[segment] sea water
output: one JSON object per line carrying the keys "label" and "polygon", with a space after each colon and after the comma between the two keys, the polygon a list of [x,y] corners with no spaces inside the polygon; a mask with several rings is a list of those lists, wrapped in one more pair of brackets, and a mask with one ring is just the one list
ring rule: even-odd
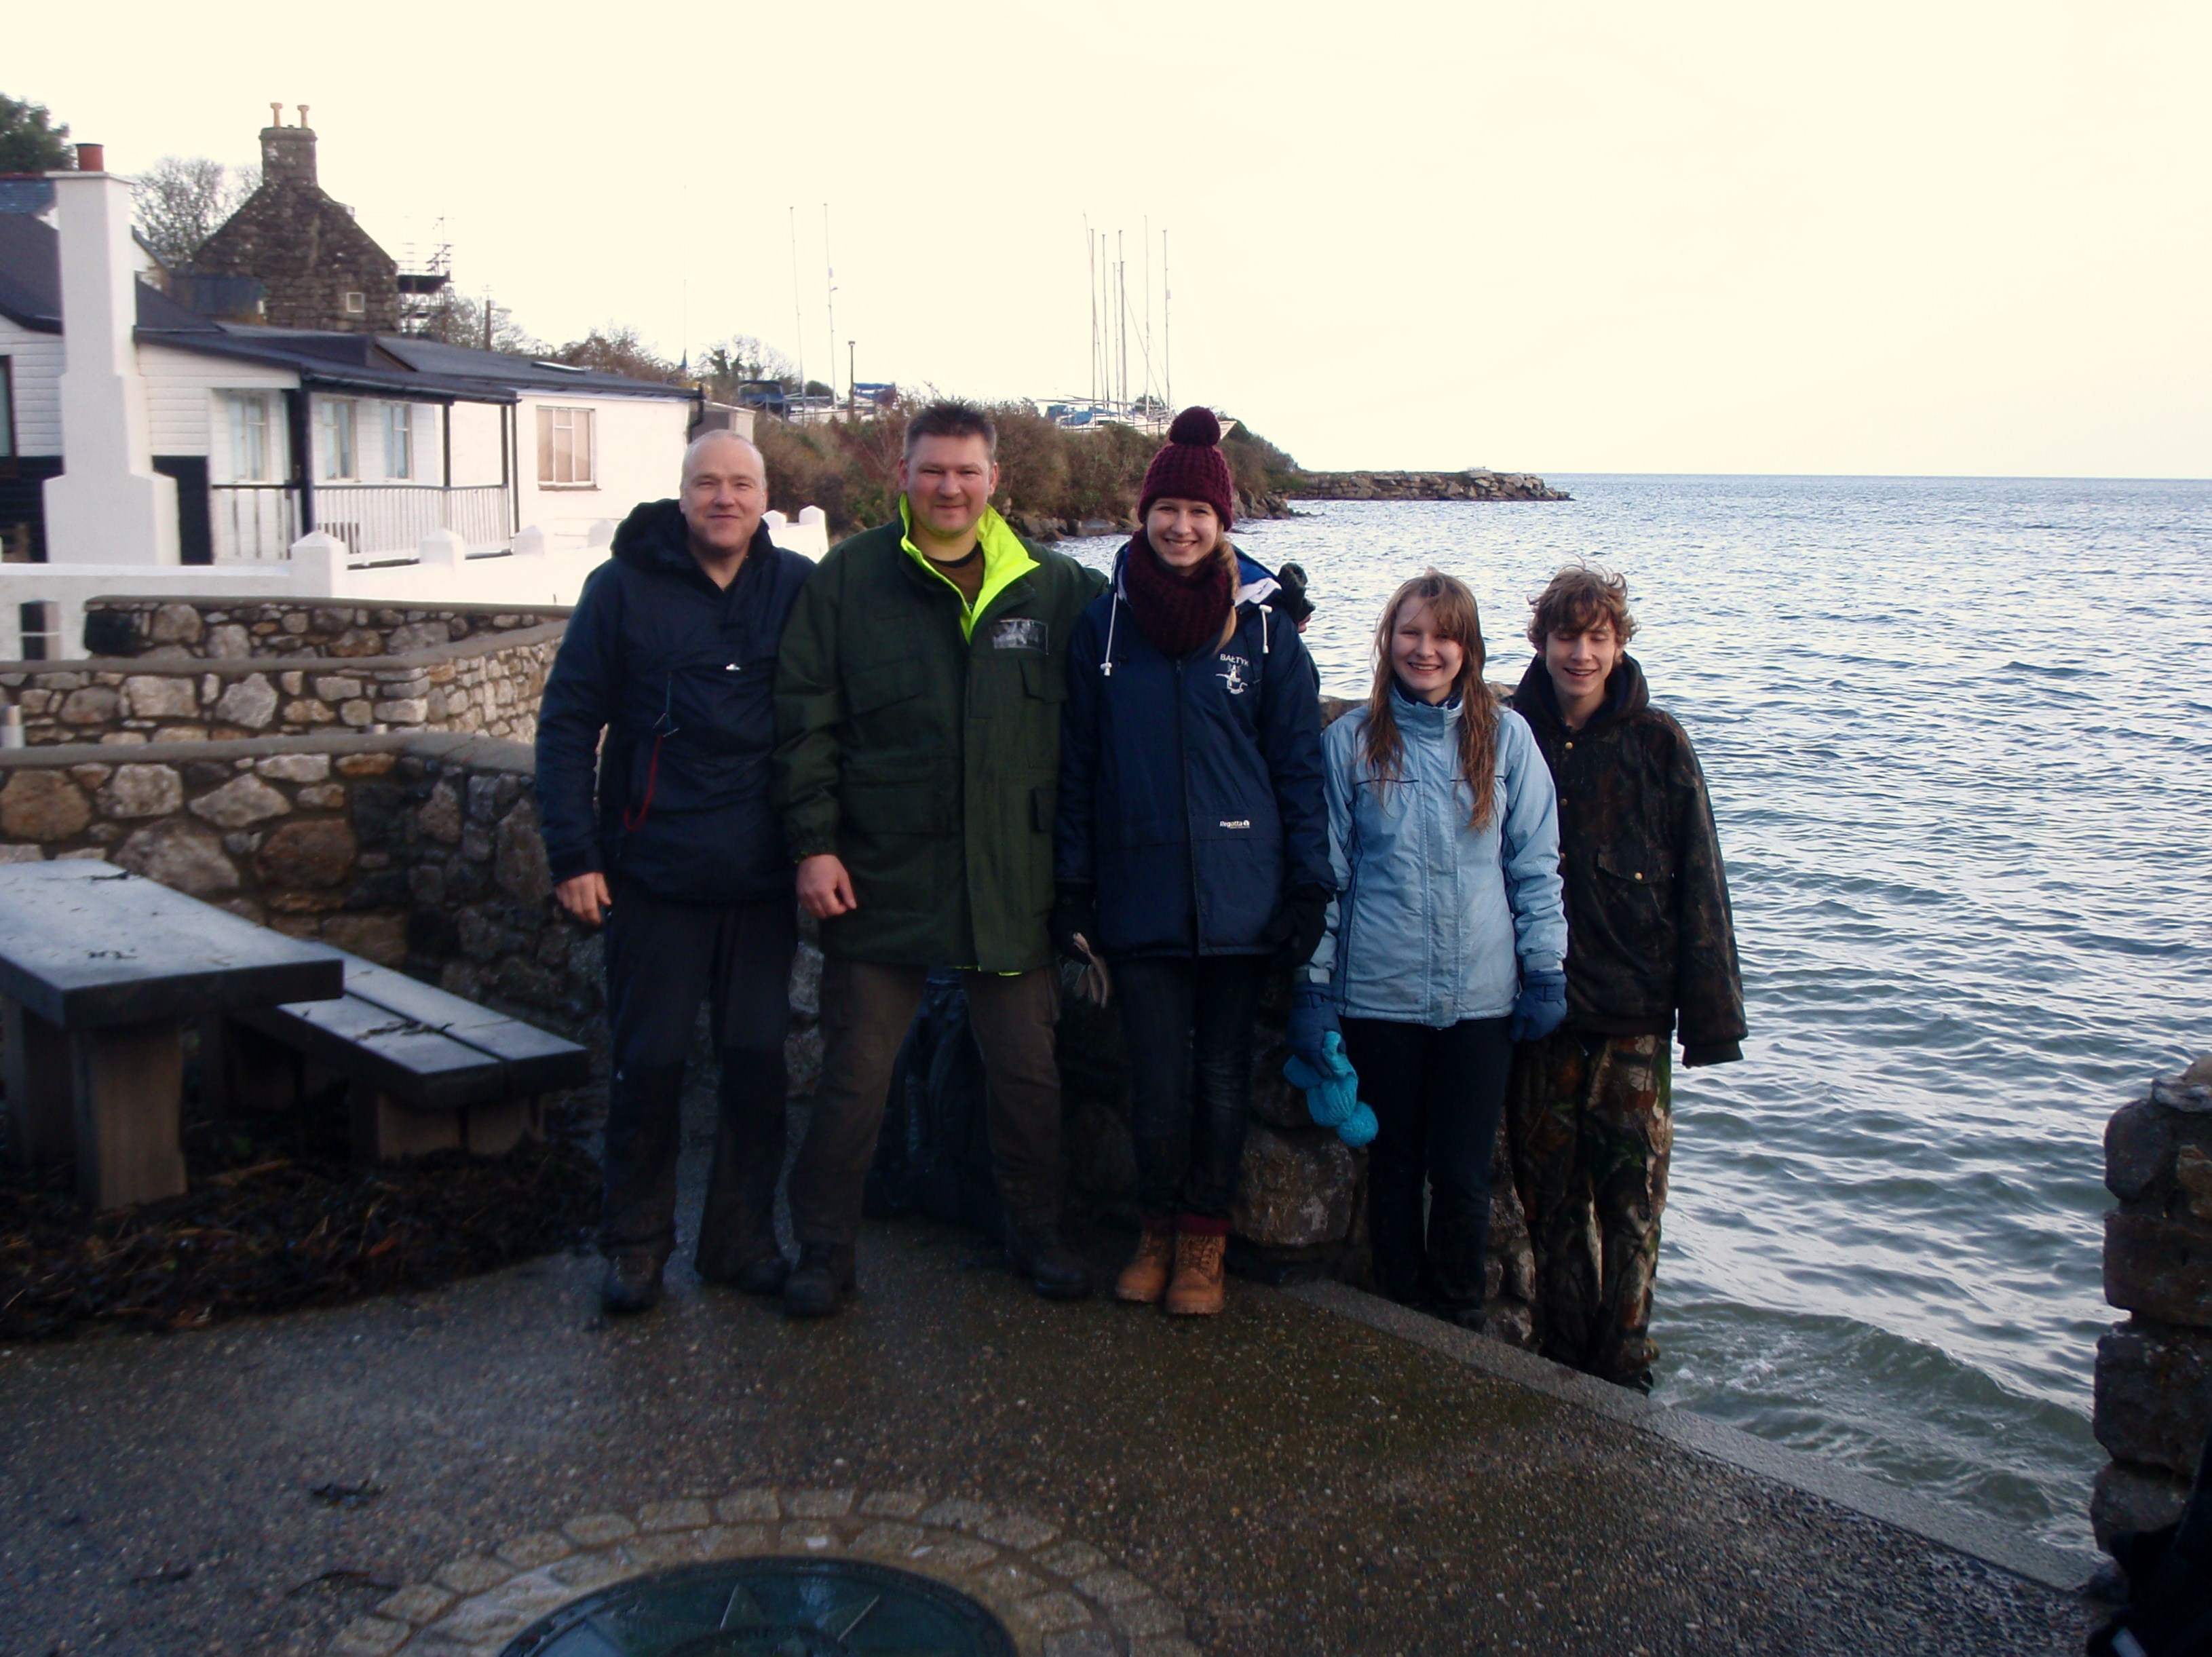
{"label": "sea water", "polygon": [[[1676,1138],[1654,1328],[1663,1350],[1656,1396],[2067,1545],[2087,1546],[2088,1484],[2104,1457],[2088,1428],[2095,1339],[2118,1316],[2100,1296],[2101,1130],[2112,1111],[2212,1044],[2212,483],[1806,477],[1557,476],[1571,503],[1302,503],[1298,518],[1237,526],[1239,546],[1267,566],[1302,563],[1318,608],[1306,636],[1330,694],[1364,694],[1380,605],[1397,582],[1431,564],[1469,582],[1482,607],[1492,680],[1516,680],[1528,659],[1528,600],[1563,561],[1589,556],[1627,575],[1651,695],[1690,731],[1706,771],[1731,884],[1751,1031],[1742,1063],[1675,1073]],[[1078,555],[1102,563],[1115,548],[1093,541]]]}

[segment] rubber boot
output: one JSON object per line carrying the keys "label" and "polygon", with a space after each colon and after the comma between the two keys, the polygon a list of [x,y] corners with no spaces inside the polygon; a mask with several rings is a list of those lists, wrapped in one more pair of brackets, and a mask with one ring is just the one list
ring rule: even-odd
{"label": "rubber boot", "polygon": [[1010,1220],[1006,1229],[1006,1255],[1014,1269],[1028,1277],[1036,1293],[1045,1298],[1073,1301],[1088,1297],[1093,1287],[1088,1266],[1067,1246],[1055,1224],[1018,1228]]}
{"label": "rubber boot", "polygon": [[1127,1302],[1149,1305],[1158,1303],[1167,1291],[1176,1255],[1176,1234],[1171,1218],[1147,1217],[1143,1219],[1140,1236],[1135,1253],[1117,1279],[1114,1290],[1116,1299]]}
{"label": "rubber boot", "polygon": [[1223,1312],[1225,1303],[1224,1266],[1227,1238],[1225,1233],[1206,1233],[1182,1230],[1176,1234],[1173,1277],[1165,1296],[1164,1308],[1170,1314],[1192,1316],[1215,1315]]}
{"label": "rubber boot", "polygon": [[664,1259],[658,1251],[647,1249],[623,1249],[610,1255],[599,1296],[602,1311],[611,1316],[633,1315],[652,1310],[660,1301]]}
{"label": "rubber boot", "polygon": [[840,1250],[817,1245],[802,1245],[799,1265],[791,1272],[782,1288],[782,1308],[787,1316],[809,1319],[825,1317],[836,1313],[856,1286],[850,1249]]}

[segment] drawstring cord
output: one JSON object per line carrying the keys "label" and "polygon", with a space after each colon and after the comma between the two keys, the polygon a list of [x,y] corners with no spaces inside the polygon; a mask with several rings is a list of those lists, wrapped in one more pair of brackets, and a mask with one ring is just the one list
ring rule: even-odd
{"label": "drawstring cord", "polygon": [[672,672],[666,683],[663,712],[653,728],[655,738],[648,768],[648,774],[642,799],[634,812],[626,806],[622,816],[623,827],[626,834],[635,834],[644,825],[649,814],[657,783],[657,769],[663,744],[668,736],[677,733],[679,728],[672,721],[672,695],[673,676]]}

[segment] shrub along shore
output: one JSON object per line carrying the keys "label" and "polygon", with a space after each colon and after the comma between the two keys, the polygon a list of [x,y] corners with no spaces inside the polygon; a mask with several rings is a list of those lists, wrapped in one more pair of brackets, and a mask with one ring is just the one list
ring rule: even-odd
{"label": "shrub along shore", "polygon": [[[1133,531],[1145,470],[1163,440],[1121,424],[1079,433],[1059,427],[1024,402],[992,406],[1000,434],[1000,489],[994,502],[1021,534],[1043,540]],[[788,514],[811,504],[825,511],[833,538],[889,518],[896,511],[897,465],[907,408],[901,405],[854,422],[799,426],[769,418],[757,420],[754,434],[769,464],[771,506]],[[1237,517],[1245,520],[1291,516],[1292,499],[1564,500],[1536,476],[1497,473],[1307,472],[1289,454],[1249,428],[1224,416],[1224,452],[1237,484]]]}

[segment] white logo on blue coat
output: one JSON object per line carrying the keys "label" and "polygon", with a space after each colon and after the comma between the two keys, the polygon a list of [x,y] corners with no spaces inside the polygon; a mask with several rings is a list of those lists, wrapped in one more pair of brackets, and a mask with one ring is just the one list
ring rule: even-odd
{"label": "white logo on blue coat", "polygon": [[1249,659],[1237,656],[1224,654],[1218,658],[1218,675],[1224,683],[1227,695],[1242,695],[1251,687],[1247,677],[1251,670]]}

